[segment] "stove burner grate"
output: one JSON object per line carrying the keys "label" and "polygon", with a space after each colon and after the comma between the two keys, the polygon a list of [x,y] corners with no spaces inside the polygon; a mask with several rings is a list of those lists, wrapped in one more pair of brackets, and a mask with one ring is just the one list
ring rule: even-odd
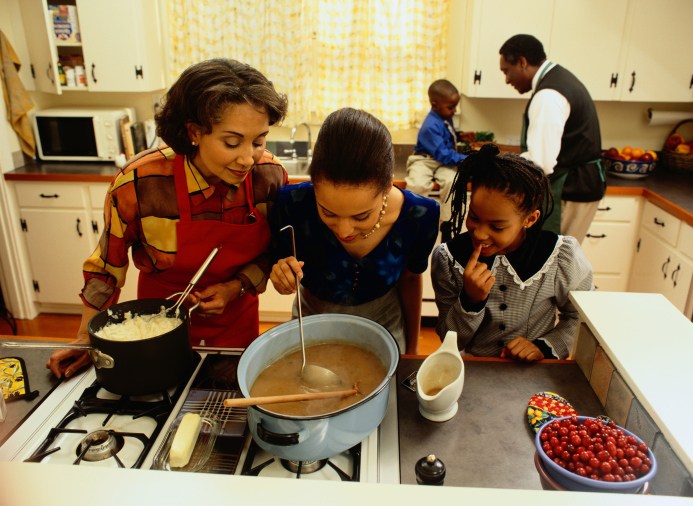
{"label": "stove burner grate", "polygon": [[287,470],[293,473],[299,474],[308,474],[321,470],[327,463],[328,459],[305,461],[297,461],[284,459],[280,459],[282,466]]}
{"label": "stove burner grate", "polygon": [[[352,467],[351,474],[346,472],[333,462],[333,459],[326,459],[307,461],[293,461],[285,459],[278,459],[281,467],[290,473],[294,474],[296,479],[300,479],[304,475],[309,475],[321,470],[326,466],[330,468],[334,471],[341,481],[352,481],[356,482],[360,481],[361,444],[360,443],[340,454],[349,459]],[[277,459],[272,457],[255,465],[255,460],[259,457],[258,455],[262,450],[253,439],[251,439],[241,473],[241,475],[252,476],[259,476],[267,468],[271,468],[275,464]],[[271,476],[269,472],[265,472],[266,476]]]}
{"label": "stove burner grate", "polygon": [[[56,427],[51,428],[48,435],[26,462],[42,462],[44,458],[54,454],[62,455],[61,451],[66,452],[71,451],[54,444],[61,434],[87,434],[78,444],[75,450],[77,458],[72,464],[79,465],[82,461],[95,462],[114,458],[119,467],[126,467],[117,454],[123,447],[127,438],[133,438],[141,442],[142,448],[130,467],[140,468],[187,384],[187,380],[168,391],[162,391],[153,399],[149,399],[145,396],[117,396],[113,398],[104,398],[99,396],[100,391],[104,390],[98,381],[94,381],[91,386],[87,387]],[[96,414],[104,414],[100,427],[105,427],[114,416],[130,416],[133,420],[144,418],[153,420],[154,430],[147,435],[142,433],[119,431],[94,427],[90,430],[69,428],[71,422]],[[198,353],[193,353],[194,358],[191,373],[195,370],[201,358]]]}

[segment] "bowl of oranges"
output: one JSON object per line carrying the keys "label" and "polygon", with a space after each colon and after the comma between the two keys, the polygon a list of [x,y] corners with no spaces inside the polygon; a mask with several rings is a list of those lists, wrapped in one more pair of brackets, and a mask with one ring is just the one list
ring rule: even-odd
{"label": "bowl of oranges", "polygon": [[651,150],[647,150],[626,146],[622,148],[612,147],[605,151],[602,156],[603,161],[606,168],[609,173],[615,176],[628,179],[639,179],[649,176],[654,170],[656,166],[658,157],[657,153]]}

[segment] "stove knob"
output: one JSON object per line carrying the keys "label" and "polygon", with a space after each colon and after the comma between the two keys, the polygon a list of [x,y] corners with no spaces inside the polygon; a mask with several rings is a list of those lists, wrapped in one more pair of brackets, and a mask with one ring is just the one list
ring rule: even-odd
{"label": "stove knob", "polygon": [[418,460],[415,466],[415,471],[417,483],[421,485],[443,485],[446,473],[445,464],[433,454],[431,454]]}

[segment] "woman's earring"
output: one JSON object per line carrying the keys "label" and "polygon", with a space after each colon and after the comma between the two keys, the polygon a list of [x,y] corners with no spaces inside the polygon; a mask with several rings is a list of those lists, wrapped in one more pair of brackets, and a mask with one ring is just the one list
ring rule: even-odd
{"label": "woman's earring", "polygon": [[193,140],[194,141],[191,141],[192,146],[197,146],[197,142]]}

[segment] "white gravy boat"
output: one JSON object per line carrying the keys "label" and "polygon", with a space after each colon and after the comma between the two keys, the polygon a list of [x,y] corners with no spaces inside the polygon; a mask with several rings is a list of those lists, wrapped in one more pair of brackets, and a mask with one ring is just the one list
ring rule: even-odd
{"label": "white gravy boat", "polygon": [[438,422],[447,421],[455,415],[458,409],[458,400],[462,391],[464,380],[464,365],[457,346],[457,332],[447,332],[444,340],[440,347],[424,360],[417,373],[416,380],[417,396],[419,403],[419,412],[427,419]]}

